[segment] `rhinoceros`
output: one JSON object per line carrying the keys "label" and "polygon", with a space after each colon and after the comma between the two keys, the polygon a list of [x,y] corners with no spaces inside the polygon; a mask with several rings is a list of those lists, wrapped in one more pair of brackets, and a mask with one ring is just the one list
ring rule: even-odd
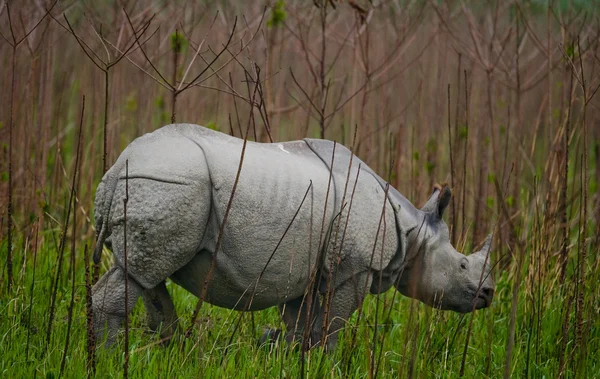
{"label": "rhinoceros", "polygon": [[[167,277],[199,298],[214,259],[214,265],[205,300],[216,306],[252,312],[277,305],[282,314],[288,340],[301,339],[306,328],[313,345],[326,336],[326,347],[333,348],[344,323],[362,303],[366,293],[377,294],[394,287],[401,293],[433,307],[464,313],[490,306],[495,291],[488,259],[491,240],[489,235],[481,250],[468,256],[458,253],[450,242],[448,228],[442,217],[450,201],[451,191],[447,186],[437,186],[424,206],[419,210],[344,146],[326,140],[310,139],[280,143],[259,143],[247,141],[239,178],[227,212],[242,154],[243,140],[198,125],[172,124],[135,139],[106,173],[98,187],[95,200],[95,219],[98,237],[93,259],[98,263],[104,244],[113,251],[114,263],[93,288],[94,327],[98,338],[107,331],[107,344],[113,343],[125,317],[125,310],[131,310],[141,294],[147,311],[150,329],[157,329],[162,324],[162,333],[168,337],[172,334],[177,320],[173,304],[165,285]],[[125,309],[125,285],[124,253],[127,249],[128,304]],[[122,201],[128,195],[127,205]]]}

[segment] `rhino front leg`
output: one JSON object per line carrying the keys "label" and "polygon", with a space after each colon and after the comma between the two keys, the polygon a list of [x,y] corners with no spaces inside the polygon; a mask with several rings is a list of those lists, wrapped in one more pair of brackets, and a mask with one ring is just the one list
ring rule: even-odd
{"label": "rhino front leg", "polygon": [[[286,302],[278,306],[280,311],[281,316],[286,328],[286,333],[283,334],[281,329],[269,329],[265,330],[259,341],[259,345],[266,343],[274,343],[284,335],[286,340],[288,344],[299,343],[302,341],[306,325],[308,309],[307,304],[308,296],[302,296]],[[318,294],[316,290],[312,297],[313,304],[310,311],[311,315],[311,320],[309,324],[311,331],[309,335],[309,343],[311,347],[320,340],[320,330],[314,326],[317,324],[317,320],[321,315],[321,309]]]}
{"label": "rhino front leg", "polygon": [[[339,332],[343,329],[349,318],[362,303],[371,285],[373,275],[369,272],[364,272],[354,276],[335,287],[333,295],[330,301],[328,316],[328,323],[327,334],[325,342],[325,347],[327,351],[333,351],[337,342]],[[322,317],[319,321],[322,323]]]}
{"label": "rhino front leg", "polygon": [[[100,341],[103,335],[105,327],[107,328],[107,335],[106,346],[112,345],[116,340],[116,335],[121,327],[126,315],[125,310],[125,276],[124,272],[120,267],[115,265],[108,271],[104,275],[96,284],[93,288],[92,293],[94,324],[94,331],[96,335],[96,339]],[[131,312],[142,292],[143,288],[133,279],[129,278],[127,285],[128,292],[127,303],[127,311]]]}
{"label": "rhino front leg", "polygon": [[163,281],[155,287],[151,289],[146,289],[141,293],[147,314],[147,320],[149,327],[152,331],[156,331],[160,329],[160,336],[163,341],[170,341],[178,325],[178,319],[173,302],[166,287],[165,281]]}
{"label": "rhino front leg", "polygon": [[309,346],[312,346],[320,341],[320,330],[316,329],[315,326],[319,317],[322,317],[318,293],[315,292],[312,297],[312,305],[308,316],[308,296],[301,297],[287,302],[279,306],[282,318],[286,327],[286,332],[285,337],[287,342],[291,344],[295,342],[301,342],[304,336],[304,332],[307,326],[307,320],[310,315],[310,320],[308,325],[311,330],[309,334]]}

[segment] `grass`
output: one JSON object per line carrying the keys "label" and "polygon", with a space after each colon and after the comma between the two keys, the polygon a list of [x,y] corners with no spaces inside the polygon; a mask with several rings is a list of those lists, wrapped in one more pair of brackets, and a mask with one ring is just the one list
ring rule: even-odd
{"label": "grass", "polygon": [[[492,257],[497,291],[491,308],[474,313],[470,337],[467,332],[471,316],[434,310],[391,291],[379,296],[368,296],[360,322],[354,313],[335,353],[310,350],[303,373],[300,349],[289,346],[260,347],[256,344],[265,326],[281,327],[276,308],[244,314],[204,304],[190,339],[177,336],[167,347],[147,331],[144,308],[139,301],[130,318],[129,373],[132,377],[421,377],[444,378],[465,377],[600,378],[600,243],[600,194],[600,107],[598,66],[600,57],[598,6],[584,1],[438,2],[332,2],[324,10],[309,2],[278,1],[265,9],[258,3],[216,1],[209,5],[145,0],[134,2],[57,3],[48,16],[37,2],[13,2],[0,6],[0,64],[0,88],[16,88],[0,92],[0,377],[85,377],[87,365],[84,246],[94,247],[93,198],[103,172],[104,153],[109,166],[132,140],[167,123],[176,115],[179,122],[197,123],[240,137],[248,124],[252,141],[281,141],[321,135],[349,146],[356,130],[356,154],[416,205],[421,205],[437,181],[453,183],[453,200],[447,219],[459,251],[472,251],[488,232],[494,231]],[[123,377],[124,335],[114,349],[97,349],[95,377]],[[187,328],[198,299],[168,282],[183,328]],[[65,241],[50,343],[46,343],[50,305],[63,236]],[[65,353],[72,285],[76,284],[69,347]],[[77,177],[73,180],[81,116],[82,150]],[[182,82],[201,74],[195,84],[173,96]],[[100,273],[110,268],[110,257],[104,256]],[[349,346],[351,330],[357,330],[357,345]],[[77,196],[67,217],[73,183]],[[14,279],[9,287],[8,260]],[[82,94],[86,96],[84,115],[81,109]]]}
{"label": "grass", "polygon": [[[276,347],[258,347],[258,340],[264,326],[279,327],[278,311],[271,309],[254,313],[254,323],[249,315],[212,306],[204,307],[193,336],[186,340],[180,335],[167,347],[157,344],[160,338],[147,332],[144,310],[140,300],[131,317],[130,356],[129,370],[132,377],[296,377],[300,376],[300,351],[284,344]],[[352,350],[349,377],[367,377],[376,303],[380,300],[384,305],[380,310],[379,341],[376,352],[383,351],[377,370],[380,376],[397,376],[405,372],[415,348],[414,375],[418,377],[458,378],[468,316],[431,309],[416,303],[415,321],[409,322],[410,299],[398,295],[392,302],[393,292],[377,296],[369,296],[364,305],[364,316],[359,326],[355,324],[355,314],[348,327],[358,328],[358,345]],[[42,246],[39,251],[53,258],[40,261],[37,267],[33,308],[29,307],[29,287],[33,274],[31,270],[25,271],[20,281],[28,286],[18,286],[12,299],[1,303],[0,371],[4,377],[58,377],[67,325],[66,315],[70,299],[70,284],[68,280],[61,281],[57,302],[57,317],[50,346],[45,347],[45,328],[48,318],[50,278],[55,274],[54,254],[51,246]],[[520,293],[514,358],[510,376],[525,377],[527,366],[531,377],[555,377],[561,345],[556,343],[563,324],[562,301],[559,293],[544,298],[545,311],[541,316],[540,329],[529,327],[531,312],[527,295]],[[476,313],[466,363],[465,377],[499,377],[504,369],[504,354],[510,308],[511,286],[508,274],[498,279],[496,297],[491,308]],[[76,293],[71,346],[66,359],[65,377],[85,377],[86,371],[85,281],[83,275],[83,262],[79,262],[76,271]],[[338,349],[332,354],[324,354],[319,349],[311,351],[308,357],[309,377],[341,376],[345,369],[342,358],[349,342],[342,337]],[[122,375],[123,355],[122,344],[110,350],[99,349],[97,355],[97,377],[118,377]],[[586,345],[586,371],[591,378],[600,371],[600,357],[598,351],[600,340],[597,324],[591,326]],[[169,287],[179,315],[191,315],[197,298],[172,283]],[[243,319],[240,328],[228,346],[236,321],[240,315]],[[30,332],[29,348],[26,342]],[[190,318],[183,316],[182,323]]]}

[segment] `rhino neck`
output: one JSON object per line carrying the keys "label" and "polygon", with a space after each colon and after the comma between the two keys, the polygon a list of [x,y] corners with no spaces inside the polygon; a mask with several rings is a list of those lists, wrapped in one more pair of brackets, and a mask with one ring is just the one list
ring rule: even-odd
{"label": "rhino neck", "polygon": [[396,215],[397,221],[401,230],[407,235],[414,234],[410,232],[418,227],[424,219],[425,213],[417,208],[399,192],[394,188],[390,186],[388,192],[388,196],[390,200],[395,206],[397,208]]}
{"label": "rhino neck", "polygon": [[398,251],[386,269],[384,274],[393,277],[402,271],[408,260],[414,257],[415,246],[419,245],[422,239],[422,233],[419,233],[419,227],[422,226],[425,219],[425,213],[416,207],[394,188],[390,186],[388,190],[388,198],[394,209],[398,238],[401,242],[398,246]]}

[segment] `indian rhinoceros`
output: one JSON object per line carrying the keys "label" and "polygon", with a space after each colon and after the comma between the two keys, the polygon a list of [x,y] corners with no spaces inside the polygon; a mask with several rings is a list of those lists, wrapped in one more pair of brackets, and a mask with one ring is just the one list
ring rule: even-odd
{"label": "indian rhinoceros", "polygon": [[[456,251],[450,242],[448,228],[442,217],[452,195],[448,186],[436,187],[424,206],[419,210],[346,148],[326,140],[308,139],[282,143],[247,142],[239,177],[217,252],[219,232],[231,196],[242,154],[243,140],[196,125],[172,124],[135,139],[106,173],[97,189],[95,218],[98,238],[93,260],[98,261],[104,245],[112,249],[115,263],[93,288],[94,327],[98,337],[108,326],[108,344],[113,342],[125,316],[124,248],[127,252],[128,274],[128,310],[132,309],[141,294],[147,309],[150,327],[155,330],[163,322],[163,332],[169,336],[177,319],[165,282],[167,278],[199,297],[213,259],[215,263],[205,300],[215,306],[252,311],[279,305],[287,331],[286,339],[301,338],[306,324],[310,328],[311,344],[318,342],[325,330],[328,349],[335,345],[338,331],[362,302],[366,293],[379,294],[394,286],[401,293],[435,307],[464,313],[489,306],[495,290],[488,261],[490,236],[479,252],[466,256]],[[307,321],[307,299],[313,299],[310,314],[312,318]],[[323,298],[327,299],[328,315],[324,317]],[[128,194],[126,219],[124,213],[126,190]],[[326,329],[322,324],[324,318],[328,320]]]}

